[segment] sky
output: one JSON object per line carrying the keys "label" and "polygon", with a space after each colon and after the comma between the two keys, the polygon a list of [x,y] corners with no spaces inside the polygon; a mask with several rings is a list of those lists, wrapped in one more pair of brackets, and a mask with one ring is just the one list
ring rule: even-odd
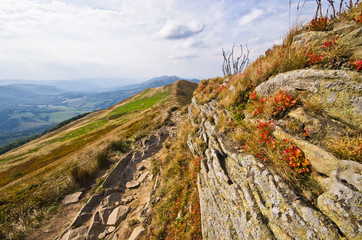
{"label": "sky", "polygon": [[222,47],[227,53],[233,44],[247,46],[250,50],[250,58],[254,59],[281,40],[298,16],[299,21],[305,22],[313,17],[316,5],[314,0],[307,0],[302,10],[297,11],[298,0],[292,1],[291,9],[287,0],[147,0],[0,0],[0,79],[25,79],[42,80],[92,78],[103,77],[129,79],[133,81],[145,80],[162,75],[175,75],[185,78],[205,79],[222,75]]}

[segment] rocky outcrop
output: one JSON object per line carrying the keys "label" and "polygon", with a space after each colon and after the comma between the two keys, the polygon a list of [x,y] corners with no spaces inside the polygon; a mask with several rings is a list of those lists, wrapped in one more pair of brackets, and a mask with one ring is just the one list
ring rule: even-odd
{"label": "rocky outcrop", "polygon": [[[141,186],[142,183],[151,181],[152,177],[149,171],[143,171],[147,169],[144,162],[159,151],[162,147],[162,143],[168,137],[168,132],[166,128],[161,128],[157,134],[153,134],[141,142],[138,147],[139,151],[133,151],[129,153],[120,160],[109,174],[101,185],[102,193],[93,195],[79,212],[71,224],[58,239],[65,240],[82,239],[93,240],[106,238],[109,239],[118,239],[118,236],[113,234],[129,214],[133,214],[134,211],[142,213],[147,212],[148,208],[149,202],[146,203],[144,208],[137,210],[127,205],[135,199],[132,195],[125,196],[126,191],[132,190]],[[136,227],[130,238],[137,239],[145,230],[141,227]],[[146,219],[143,215],[138,218],[143,221]],[[153,190],[150,195],[155,191]]]}
{"label": "rocky outcrop", "polygon": [[358,73],[335,70],[323,70],[303,69],[279,74],[276,76],[261,84],[254,90],[261,96],[269,96],[283,90],[299,95],[304,92],[307,95],[308,101],[313,102],[333,117],[340,119],[345,122],[357,126],[362,130],[362,84],[361,77]]}
{"label": "rocky outcrop", "polygon": [[[287,133],[279,126],[275,127],[274,136],[278,138],[289,137],[302,149],[312,165],[313,177],[323,188],[323,193],[317,198],[317,202],[313,203],[297,190],[292,188],[278,175],[278,171],[242,151],[224,135],[219,132],[216,124],[219,110],[217,109],[215,100],[200,106],[194,98],[190,108],[192,112],[197,108],[201,109],[200,119],[198,119],[199,129],[196,135],[189,136],[188,143],[190,150],[197,156],[203,156],[201,163],[201,170],[198,177],[198,187],[200,198],[203,239],[358,239],[362,239],[362,165],[356,162],[338,159],[320,146]],[[263,96],[270,95],[282,89],[292,92],[307,92],[312,99],[318,99],[330,115],[339,119],[343,122],[354,121],[353,125],[361,127],[361,113],[359,109],[362,86],[360,81],[356,82],[352,74],[341,71],[329,71],[301,70],[278,75],[257,87],[257,92]],[[350,119],[342,113],[348,110],[353,113],[354,119]],[[197,140],[205,142],[206,150],[198,147]]]}

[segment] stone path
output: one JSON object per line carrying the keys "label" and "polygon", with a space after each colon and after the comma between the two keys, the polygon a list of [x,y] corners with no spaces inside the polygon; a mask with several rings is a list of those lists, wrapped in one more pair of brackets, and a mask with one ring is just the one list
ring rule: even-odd
{"label": "stone path", "polygon": [[153,181],[154,177],[151,172],[151,160],[162,147],[162,143],[167,137],[169,133],[165,127],[159,130],[157,134],[153,134],[141,141],[139,148],[142,151],[133,151],[120,160],[102,184],[103,192],[100,194],[93,195],[78,213],[68,228],[56,239],[61,240],[85,239],[89,240],[104,239],[141,239],[145,236],[146,232],[142,226],[147,220],[147,215],[149,212],[149,200],[154,191],[157,181]]}

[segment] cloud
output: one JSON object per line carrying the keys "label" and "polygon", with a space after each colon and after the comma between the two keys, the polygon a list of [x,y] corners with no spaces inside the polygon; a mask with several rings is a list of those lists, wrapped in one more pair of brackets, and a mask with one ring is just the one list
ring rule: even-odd
{"label": "cloud", "polygon": [[163,28],[158,32],[158,34],[161,38],[172,39],[179,39],[188,38],[194,35],[198,34],[204,30],[204,26],[202,23],[198,22],[191,22],[187,24],[183,24],[177,21],[167,21],[167,22]]}
{"label": "cloud", "polygon": [[246,25],[260,17],[264,12],[262,9],[251,9],[253,10],[249,13],[243,16],[239,19],[239,25],[243,26]]}
{"label": "cloud", "polygon": [[[19,1],[9,0],[0,0],[0,37],[2,46],[7,46],[0,49],[0,78],[22,78],[45,79],[107,77],[130,77],[140,79],[145,79],[164,74],[181,76],[187,78],[202,78],[216,76],[222,74],[220,65],[222,64],[221,48],[228,49],[234,44],[248,44],[252,55],[256,57],[270,47],[274,41],[281,38],[288,31],[288,4],[281,0],[270,1],[266,5],[264,0],[243,1],[237,0],[181,0],[134,0],[130,1],[118,0],[24,0]],[[315,0],[307,0],[302,17],[313,16],[315,9]],[[296,15],[292,13],[291,20]]]}

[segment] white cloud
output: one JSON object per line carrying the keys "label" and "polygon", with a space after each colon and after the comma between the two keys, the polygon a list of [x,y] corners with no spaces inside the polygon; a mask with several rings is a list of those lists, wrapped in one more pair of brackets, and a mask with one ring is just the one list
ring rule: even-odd
{"label": "white cloud", "polygon": [[265,12],[261,9],[252,9],[251,12],[243,16],[239,19],[239,23],[241,26],[246,25],[260,17]]}
{"label": "white cloud", "polygon": [[[0,46],[7,46],[0,48],[0,78],[21,78],[44,79],[103,77],[129,77],[143,79],[166,74],[179,75],[186,78],[191,77],[203,78],[221,75],[221,48],[228,49],[234,44],[248,44],[253,56],[262,53],[288,31],[288,4],[281,0],[272,1],[267,4],[261,0],[246,1],[234,0],[182,0],[134,0],[130,1],[116,0],[23,0],[19,1],[0,0]],[[307,1],[308,10],[302,16],[312,16],[314,12],[311,0]]]}
{"label": "white cloud", "polygon": [[192,22],[185,24],[182,23],[177,21],[167,21],[167,22],[163,28],[159,31],[158,35],[163,38],[170,39],[177,39],[188,38],[201,32],[204,30],[204,26],[202,23],[198,22]]}

